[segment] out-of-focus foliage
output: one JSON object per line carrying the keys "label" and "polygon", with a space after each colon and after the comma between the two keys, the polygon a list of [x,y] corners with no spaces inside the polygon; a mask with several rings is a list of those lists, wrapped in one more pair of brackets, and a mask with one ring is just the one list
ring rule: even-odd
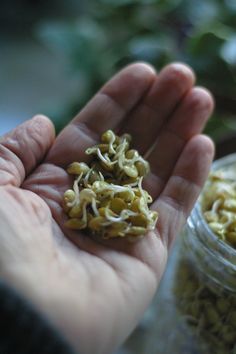
{"label": "out-of-focus foliage", "polygon": [[232,116],[236,111],[236,2],[232,0],[96,0],[90,0],[84,9],[83,14],[76,19],[68,23],[62,22],[53,22],[41,23],[37,32],[42,41],[50,46],[54,46],[58,52],[70,58],[70,74],[78,77],[82,88],[76,102],[68,102],[67,114],[61,117],[61,122],[58,126],[58,130],[72,114],[80,109],[84,104],[109,77],[120,68],[128,63],[139,60],[147,61],[155,66],[159,70],[164,65],[173,61],[183,61],[191,65],[197,74],[198,84],[206,86],[213,92],[217,102],[215,114],[207,128],[207,132],[217,141],[225,133],[236,129]]}

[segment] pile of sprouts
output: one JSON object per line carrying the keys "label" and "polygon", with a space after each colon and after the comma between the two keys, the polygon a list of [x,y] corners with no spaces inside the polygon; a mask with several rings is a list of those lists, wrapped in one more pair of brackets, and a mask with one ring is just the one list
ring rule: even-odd
{"label": "pile of sprouts", "polygon": [[65,226],[71,229],[78,230],[84,229],[107,239],[118,237],[126,237],[130,240],[134,240],[145,235],[150,230],[154,230],[158,216],[156,212],[149,209],[148,204],[152,203],[152,199],[148,192],[142,188],[142,183],[144,176],[148,174],[150,170],[148,162],[139,155],[138,150],[130,149],[131,135],[125,134],[119,137],[109,130],[101,135],[101,143],[87,149],[86,154],[91,155],[92,159],[89,165],[83,162],[74,162],[68,166],[67,172],[74,176],[74,180],[73,187],[64,193],[63,204],[64,209],[68,216]]}
{"label": "pile of sprouts", "polygon": [[232,169],[228,169],[226,170],[219,170],[211,173],[209,177],[205,188],[202,197],[202,206],[203,214],[209,226],[216,235],[222,240],[227,243],[236,248],[236,171]]}
{"label": "pile of sprouts", "polygon": [[192,329],[192,333],[196,336],[199,346],[203,345],[205,350],[200,350],[201,353],[228,354],[236,354],[236,299],[235,294],[228,292],[224,292],[218,291],[205,282],[197,275],[196,270],[192,264],[182,257],[177,267],[176,280],[174,290],[176,297],[176,304],[181,313],[185,315],[185,319]]}

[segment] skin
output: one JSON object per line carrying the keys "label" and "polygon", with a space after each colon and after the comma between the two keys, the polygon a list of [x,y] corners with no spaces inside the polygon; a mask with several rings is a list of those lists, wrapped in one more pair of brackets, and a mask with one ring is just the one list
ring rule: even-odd
{"label": "skin", "polygon": [[[21,125],[1,138],[0,143],[0,276],[36,306],[65,337],[78,352],[85,354],[103,354],[110,353],[121,344],[137,324],[154,295],[164,271],[169,251],[174,240],[181,230],[205,182],[213,156],[214,147],[210,139],[200,134],[213,109],[213,98],[204,88],[194,87],[194,75],[189,67],[176,63],[167,66],[158,74],[148,64],[136,63],[125,68],[104,85],[80,113],[64,129],[56,139],[53,126],[49,119],[43,116],[37,116]],[[65,171],[65,166],[74,161],[87,161],[84,149],[98,142],[101,133],[112,128],[118,135],[125,131],[132,134],[135,147],[150,160],[152,172],[145,181],[145,186],[155,200],[151,207],[159,212],[159,217],[156,229],[136,243],[129,243],[124,240],[96,240],[83,234],[66,229],[63,225],[66,217],[61,208],[62,194],[71,186],[72,181]]]}

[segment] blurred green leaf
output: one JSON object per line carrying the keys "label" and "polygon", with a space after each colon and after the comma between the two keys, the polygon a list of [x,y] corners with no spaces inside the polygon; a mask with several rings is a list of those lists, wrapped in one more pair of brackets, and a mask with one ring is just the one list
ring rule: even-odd
{"label": "blurred green leaf", "polygon": [[224,60],[230,65],[234,67],[236,66],[236,35],[234,35],[225,42],[222,46],[220,52],[220,54],[223,60]]}
{"label": "blurred green leaf", "polygon": [[219,50],[221,46],[227,38],[227,34],[222,31],[223,30],[220,31],[215,28],[215,31],[214,29],[210,30],[206,29],[205,31],[199,32],[191,37],[189,42],[188,45],[188,49],[192,55],[197,56],[202,55],[205,57],[203,58],[210,57],[210,58],[217,57],[219,54]]}
{"label": "blurred green leaf", "polygon": [[227,9],[232,12],[236,13],[236,4],[235,0],[224,0],[224,3]]}
{"label": "blurred green leaf", "polygon": [[[217,142],[217,141],[226,136],[227,136],[227,134],[232,132],[232,126],[230,125],[232,121],[232,116],[230,120],[228,117],[221,114],[214,114],[209,121],[205,129],[205,133],[210,135],[213,140]],[[236,127],[234,129],[236,132]]]}

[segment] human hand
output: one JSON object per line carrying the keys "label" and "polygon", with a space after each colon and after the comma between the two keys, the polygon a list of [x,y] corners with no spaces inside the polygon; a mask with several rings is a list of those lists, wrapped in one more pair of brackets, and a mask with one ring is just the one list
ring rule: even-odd
{"label": "human hand", "polygon": [[[110,353],[123,341],[135,326],[152,299],[165,268],[168,252],[173,241],[182,228],[200,192],[208,173],[214,150],[210,139],[200,134],[213,108],[212,97],[203,88],[194,88],[194,76],[189,68],[180,64],[173,64],[166,67],[157,75],[147,64],[133,64],[123,70],[110,80],[54,141],[54,128],[47,118],[38,116],[18,127],[0,140],[0,220],[1,224],[0,239],[0,275],[40,309],[80,353]],[[126,132],[133,136],[134,147],[144,154],[150,151],[148,157],[152,172],[146,179],[145,186],[154,199],[152,208],[158,211],[159,215],[156,229],[137,242],[132,244],[120,239],[97,241],[81,233],[64,228],[66,217],[61,206],[64,191],[70,187],[72,182],[64,168],[72,161],[86,161],[85,149],[97,142],[100,134],[108,129],[112,129],[118,134]]]}

